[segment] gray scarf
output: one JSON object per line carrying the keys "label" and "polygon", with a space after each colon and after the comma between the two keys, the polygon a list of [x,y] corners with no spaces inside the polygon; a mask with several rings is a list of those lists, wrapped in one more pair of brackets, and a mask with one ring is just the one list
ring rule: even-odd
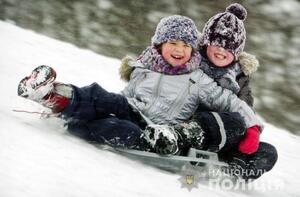
{"label": "gray scarf", "polygon": [[229,66],[229,67],[224,68],[220,68],[215,66],[210,62],[209,62],[207,58],[203,57],[200,65],[200,70],[201,68],[204,72],[205,73],[212,78],[222,87],[228,89],[232,91],[236,94],[240,91],[240,87],[237,81],[236,80],[237,75],[241,73],[241,69],[238,63],[234,63],[234,64]]}

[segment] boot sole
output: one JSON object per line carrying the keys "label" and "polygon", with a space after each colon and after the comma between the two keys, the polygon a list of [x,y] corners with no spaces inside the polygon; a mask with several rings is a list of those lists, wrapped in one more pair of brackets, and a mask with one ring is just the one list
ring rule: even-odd
{"label": "boot sole", "polygon": [[30,84],[32,90],[36,90],[45,85],[52,82],[56,79],[56,73],[54,69],[49,66],[44,65],[40,65],[42,66],[39,66],[32,71],[31,75],[24,78],[19,82],[18,89],[18,96],[20,96],[26,98],[28,97],[26,84],[29,79],[30,79],[32,75],[37,75],[42,72],[46,72],[44,73],[45,77],[44,80],[43,80],[39,82]]}

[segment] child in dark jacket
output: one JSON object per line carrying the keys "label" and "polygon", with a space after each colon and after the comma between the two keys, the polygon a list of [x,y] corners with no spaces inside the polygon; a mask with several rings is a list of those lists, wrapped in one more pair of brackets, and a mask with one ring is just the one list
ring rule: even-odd
{"label": "child in dark jacket", "polygon": [[[221,87],[226,88],[234,92],[240,99],[245,101],[249,106],[253,107],[253,98],[250,86],[250,77],[256,70],[258,66],[258,62],[254,56],[243,52],[246,39],[246,32],[243,21],[246,19],[247,11],[242,5],[235,3],[226,8],[225,12],[217,14],[210,18],[203,28],[200,41],[200,52],[202,56],[200,67],[206,74],[214,79]],[[257,178],[263,173],[270,170],[275,164],[277,160],[277,152],[274,146],[264,142],[259,142],[260,132],[258,128],[253,128],[243,133],[239,126],[243,121],[239,114],[218,113],[219,120],[215,117],[217,113],[204,111],[211,111],[205,107],[200,105],[193,117],[190,123],[186,125],[198,123],[206,133],[208,139],[205,149],[219,153],[219,157],[237,167],[236,165],[240,166],[238,173],[242,174],[246,179]],[[225,132],[222,132],[222,126]],[[252,171],[252,175],[248,171]]]}

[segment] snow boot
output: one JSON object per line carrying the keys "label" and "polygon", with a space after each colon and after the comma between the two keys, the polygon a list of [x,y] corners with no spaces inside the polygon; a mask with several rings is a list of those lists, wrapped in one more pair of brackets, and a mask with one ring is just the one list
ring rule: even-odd
{"label": "snow boot", "polygon": [[178,143],[177,145],[178,136],[176,132],[175,133],[174,128],[167,125],[148,125],[145,129],[143,135],[144,139],[148,142],[154,151],[155,152],[162,155],[175,154],[178,152]]}
{"label": "snow boot", "polygon": [[194,148],[199,150],[203,150],[206,144],[205,142],[206,142],[205,132],[204,131],[198,123],[194,121],[189,121],[191,122],[178,124],[174,126],[174,129],[178,135],[178,144],[181,150],[185,149]]}
{"label": "snow boot", "polygon": [[151,145],[154,149],[155,152],[163,155],[168,154],[175,154],[179,152],[179,150],[187,150],[190,148],[203,149],[205,142],[204,132],[200,125],[192,121],[188,123],[182,123],[174,126],[160,125],[148,125],[144,132],[145,138]]}
{"label": "snow boot", "polygon": [[73,90],[71,86],[56,82],[54,82],[56,78],[56,73],[54,69],[50,67],[45,65],[41,65],[34,69],[30,75],[26,77],[21,80],[18,86],[18,96],[29,99],[38,103],[52,110],[53,113],[58,113],[62,111],[68,104],[72,95]]}

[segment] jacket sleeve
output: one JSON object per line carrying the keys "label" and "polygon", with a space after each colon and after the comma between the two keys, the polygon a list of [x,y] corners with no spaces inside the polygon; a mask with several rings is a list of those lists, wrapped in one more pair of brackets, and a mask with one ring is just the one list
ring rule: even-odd
{"label": "jacket sleeve", "polygon": [[237,95],[240,99],[244,101],[251,107],[253,107],[254,103],[254,98],[252,94],[252,91],[250,85],[250,80],[251,80],[250,76],[246,76],[246,75],[242,73],[243,74],[238,75],[236,79],[240,87],[240,90]]}
{"label": "jacket sleeve", "polygon": [[245,121],[247,128],[257,125],[263,128],[263,124],[262,123],[255,114],[253,110],[246,103],[240,99],[231,91],[227,89],[223,89],[222,87],[217,85],[212,78],[208,77],[204,72],[199,80],[199,95],[200,103],[203,104],[212,110],[219,111],[239,112]]}

